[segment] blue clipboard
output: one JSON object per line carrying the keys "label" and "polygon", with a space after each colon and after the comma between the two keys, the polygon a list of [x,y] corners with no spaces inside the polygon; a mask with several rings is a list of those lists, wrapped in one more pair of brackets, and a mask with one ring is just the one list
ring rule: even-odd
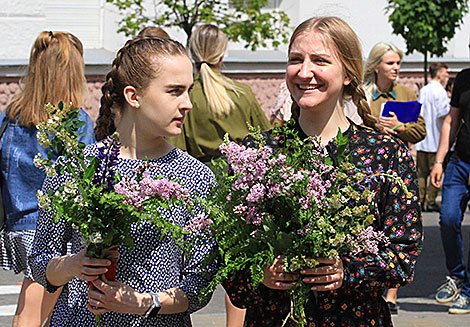
{"label": "blue clipboard", "polygon": [[403,123],[413,122],[417,122],[420,112],[422,104],[417,101],[402,102],[396,101],[388,101],[382,105],[381,113],[380,116],[389,117],[389,113],[392,112],[396,114],[398,120]]}

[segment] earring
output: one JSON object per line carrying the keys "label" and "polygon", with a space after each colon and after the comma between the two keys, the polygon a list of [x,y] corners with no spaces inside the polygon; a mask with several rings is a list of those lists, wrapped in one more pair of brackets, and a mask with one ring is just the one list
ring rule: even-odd
{"label": "earring", "polygon": [[136,106],[135,104],[136,109],[140,108],[140,103],[136,103]]}

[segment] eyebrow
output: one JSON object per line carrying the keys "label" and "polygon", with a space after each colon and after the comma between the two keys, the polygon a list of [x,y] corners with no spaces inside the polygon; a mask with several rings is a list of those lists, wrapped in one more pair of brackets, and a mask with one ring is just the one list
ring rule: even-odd
{"label": "eyebrow", "polygon": [[[178,84],[174,83],[176,84],[168,84],[164,86],[167,88],[185,88],[187,87],[183,84]],[[188,87],[190,88],[195,84],[193,83]]]}

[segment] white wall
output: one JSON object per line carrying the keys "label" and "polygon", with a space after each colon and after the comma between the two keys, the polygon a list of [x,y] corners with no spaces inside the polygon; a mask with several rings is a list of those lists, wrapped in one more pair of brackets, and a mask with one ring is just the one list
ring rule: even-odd
{"label": "white wall", "polygon": [[[81,39],[86,49],[103,48],[112,52],[116,51],[126,42],[126,37],[122,34],[117,34],[118,22],[120,18],[117,9],[103,0],[0,0],[0,60],[9,59],[15,60],[20,59],[24,60],[28,58],[30,49],[35,38],[43,30],[58,30],[69,31]],[[374,44],[380,41],[391,42],[405,51],[405,43],[401,37],[392,34],[392,30],[384,9],[387,4],[387,0],[326,0],[322,1],[312,0],[282,0],[280,8],[289,14],[293,28],[307,18],[320,15],[336,15],[346,20],[358,34],[363,47],[364,56],[366,56]],[[467,61],[469,57],[468,45],[469,41],[470,15],[466,15],[463,25],[449,45],[449,51],[445,54],[444,59],[458,59]],[[169,35],[185,44],[186,38],[184,32],[173,29],[168,29]],[[235,50],[244,48],[242,44],[230,44],[229,49]],[[406,57],[418,60],[422,60],[422,55],[416,54]],[[151,6],[154,0],[146,0],[147,4]],[[285,51],[286,47],[281,45],[280,51]]]}

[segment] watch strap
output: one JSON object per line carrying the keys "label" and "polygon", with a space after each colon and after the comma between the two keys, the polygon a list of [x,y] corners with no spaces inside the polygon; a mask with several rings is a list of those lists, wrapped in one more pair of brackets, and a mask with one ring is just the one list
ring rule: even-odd
{"label": "watch strap", "polygon": [[153,303],[147,311],[144,316],[144,318],[153,317],[154,317],[157,315],[161,308],[161,304],[159,298],[157,294],[152,292],[148,292],[148,294],[152,296],[153,299]]}

